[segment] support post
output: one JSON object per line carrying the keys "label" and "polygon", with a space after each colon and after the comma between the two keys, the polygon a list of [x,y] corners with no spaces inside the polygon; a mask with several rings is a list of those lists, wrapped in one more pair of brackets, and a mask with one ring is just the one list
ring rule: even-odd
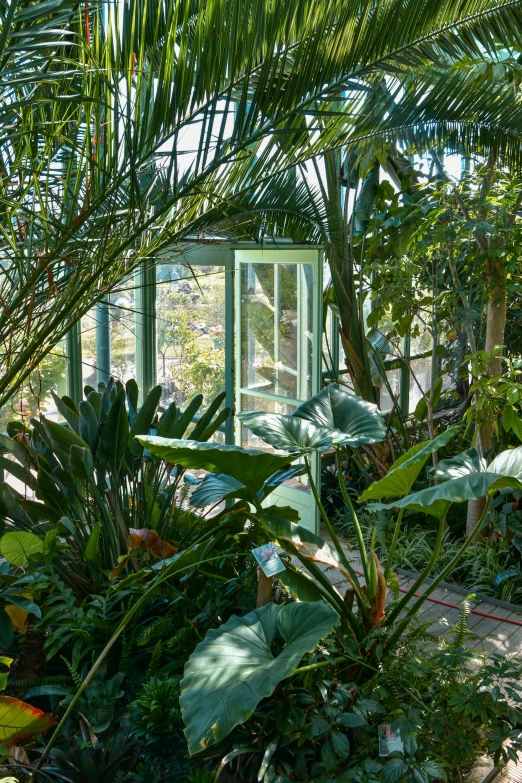
{"label": "support post", "polygon": [[145,260],[140,266],[136,274],[135,303],[136,313],[135,317],[136,333],[136,374],[142,402],[156,383],[156,268],[154,260]]}
{"label": "support post", "polygon": [[404,357],[408,363],[404,362],[401,363],[400,374],[400,392],[399,401],[402,414],[405,419],[409,414],[410,377],[410,370],[409,366],[410,356],[411,340],[409,330],[403,339],[402,352]]}
{"label": "support post", "polygon": [[[235,329],[235,313],[234,308],[235,286],[235,265],[234,254],[233,250],[226,250],[225,255],[225,380],[225,405],[234,411],[235,404],[235,357],[234,353],[235,345],[234,337]],[[225,441],[227,445],[234,445],[234,413],[225,424]],[[240,341],[240,336],[238,332],[236,340]]]}
{"label": "support post", "polygon": [[110,317],[108,300],[100,301],[96,306],[96,359],[97,383],[108,383],[111,372],[111,357],[110,334]]}
{"label": "support post", "polygon": [[81,337],[81,321],[77,321],[69,330],[66,337],[67,375],[67,394],[76,404],[81,401],[83,394],[82,352]]}

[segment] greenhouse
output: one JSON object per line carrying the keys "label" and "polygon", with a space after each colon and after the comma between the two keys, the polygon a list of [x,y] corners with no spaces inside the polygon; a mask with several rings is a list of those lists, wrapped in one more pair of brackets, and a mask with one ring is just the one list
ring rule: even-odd
{"label": "greenhouse", "polygon": [[0,783],[518,783],[522,778],[522,340],[522,0],[190,0],[0,0]]}

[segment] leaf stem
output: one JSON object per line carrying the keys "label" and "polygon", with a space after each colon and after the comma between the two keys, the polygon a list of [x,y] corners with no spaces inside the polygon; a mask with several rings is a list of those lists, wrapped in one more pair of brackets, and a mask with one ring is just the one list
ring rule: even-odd
{"label": "leaf stem", "polygon": [[313,494],[320,511],[324,523],[333,542],[342,564],[345,567],[354,583],[356,593],[360,598],[360,584],[358,578],[345,553],[342,547],[335,531],[327,515],[318,493],[311,471],[307,456],[305,454],[304,458],[307,474]]}
{"label": "leaf stem", "polygon": [[330,659],[300,667],[293,671],[293,675],[305,673],[316,669],[325,668],[339,663],[343,663],[347,661],[351,661],[357,664],[370,669],[373,671],[377,672],[377,669],[361,659],[346,655],[341,655]]}
{"label": "leaf stem", "polygon": [[[422,605],[444,579],[455,567],[462,557],[472,544],[475,537],[482,527],[489,511],[492,499],[492,497],[488,496],[486,504],[480,518],[460,549],[450,562],[432,582],[426,590],[418,599],[408,612],[407,616],[403,619],[389,640],[388,645],[391,646],[395,643],[410,620],[418,611]],[[441,522],[445,521],[442,518]]]}
{"label": "leaf stem", "polygon": [[369,576],[368,559],[365,545],[361,527],[352,502],[346,489],[342,471],[342,460],[340,450],[338,447],[336,450],[336,461],[337,465],[338,479],[343,499],[350,515],[351,520],[355,530],[362,565],[366,584],[369,585],[370,581]]}
{"label": "leaf stem", "polygon": [[387,580],[389,574],[393,563],[393,559],[395,551],[399,536],[401,525],[404,508],[401,508],[397,518],[393,536],[385,566],[384,574],[384,578]]}

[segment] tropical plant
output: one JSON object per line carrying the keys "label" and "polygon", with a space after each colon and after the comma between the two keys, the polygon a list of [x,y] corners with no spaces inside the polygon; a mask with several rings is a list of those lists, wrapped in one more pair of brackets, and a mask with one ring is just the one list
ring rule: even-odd
{"label": "tropical plant", "polygon": [[[304,654],[312,651],[320,640],[326,636],[339,621],[337,612],[325,603],[304,603],[281,605],[270,603],[241,618],[235,616],[217,630],[210,631],[189,659],[181,685],[180,703],[191,754],[196,753],[226,737],[234,727],[248,719],[262,699],[270,696],[280,682],[295,672]],[[277,634],[286,644],[275,658],[272,649]],[[203,712],[199,707],[203,702],[207,706]]]}
{"label": "tropical plant", "polygon": [[[156,459],[134,439],[135,435],[147,434],[152,430],[166,436],[182,437],[188,430],[194,440],[206,441],[231,414],[228,408],[220,409],[225,395],[217,396],[194,424],[194,419],[203,404],[202,394],[195,397],[182,412],[173,402],[160,416],[159,405],[162,389],[158,386],[151,390],[140,407],[136,381],[127,381],[126,388],[111,379],[107,385],[101,384],[98,391],[86,386],[86,398],[77,405],[68,397],[55,397],[55,402],[66,423],[59,424],[41,416],[40,421],[33,419],[30,427],[14,421],[8,425],[8,434],[0,435],[1,445],[15,460],[0,456],[1,466],[35,493],[35,500],[23,496],[8,484],[4,484],[2,516],[10,529],[17,529],[3,538],[4,556],[15,565],[23,565],[7,552],[7,541],[19,542],[25,536],[39,553],[61,551],[53,563],[61,578],[81,593],[90,594],[94,585],[101,585],[110,571],[121,572],[129,562],[136,571],[142,550],[161,560],[171,556],[175,550],[167,539],[181,540],[184,514],[179,502],[188,489],[184,484],[184,471]],[[134,528],[134,540],[128,536]]]}
{"label": "tropical plant", "polygon": [[[401,496],[384,508],[399,507],[392,545],[383,568],[372,548],[367,551],[358,519],[342,478],[340,447],[376,441],[385,432],[382,418],[374,406],[332,384],[288,416],[273,414],[247,414],[242,418],[245,424],[272,446],[290,452],[290,461],[303,457],[315,499],[332,540],[331,544],[292,521],[296,517],[275,506],[263,509],[258,493],[266,475],[255,476],[254,465],[259,459],[285,460],[283,456],[247,451],[236,447],[225,457],[227,447],[205,447],[185,441],[169,441],[151,436],[139,438],[153,453],[188,466],[223,471],[235,480],[235,487],[230,489],[231,483],[218,478],[220,497],[244,498],[255,506],[252,512],[245,506],[243,513],[291,555],[298,558],[306,566],[309,576],[288,559],[281,581],[302,601],[326,601],[339,616],[339,627],[335,631],[344,649],[337,662],[352,663],[354,675],[374,665],[393,649],[428,596],[456,565],[471,545],[474,536],[485,522],[492,495],[500,489],[522,488],[522,448],[503,452],[488,468],[475,450],[438,463],[431,471],[439,483],[421,491],[408,494],[428,458],[455,435],[455,429],[446,431],[433,440],[415,445],[393,465],[389,473],[362,493],[361,501]],[[404,507],[422,510],[438,519],[438,533],[431,559],[407,593],[386,607],[388,586],[394,582],[391,570]],[[364,587],[341,545],[323,507],[308,464],[308,452],[331,447],[337,449],[338,473],[344,500],[354,526],[365,583]],[[419,587],[431,573],[437,561],[444,534],[444,518],[451,503],[487,496],[486,510],[471,535],[460,546],[451,560],[421,596],[412,601]],[[190,716],[200,700],[193,677],[188,675],[182,687],[190,749],[194,751],[202,740],[204,744],[215,742],[231,728],[230,717],[233,713],[219,704],[204,727],[195,724]],[[347,595],[342,597],[319,567],[318,563],[337,568],[350,585]],[[217,661],[217,677],[223,677],[227,667]],[[205,660],[205,643],[193,662]],[[207,662],[216,657],[209,639]],[[357,614],[350,608],[354,600],[357,605]],[[207,481],[215,488],[211,473]],[[186,671],[191,673],[192,657]],[[250,707],[253,712],[256,702],[254,698]]]}

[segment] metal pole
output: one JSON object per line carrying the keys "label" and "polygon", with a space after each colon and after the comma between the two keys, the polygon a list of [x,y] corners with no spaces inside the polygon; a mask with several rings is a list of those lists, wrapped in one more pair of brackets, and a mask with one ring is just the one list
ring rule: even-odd
{"label": "metal pole", "polygon": [[96,358],[97,382],[106,384],[109,380],[111,372],[111,350],[110,327],[110,318],[108,301],[104,301],[98,303],[96,307]]}
{"label": "metal pole", "polygon": [[79,321],[72,325],[67,333],[66,340],[67,372],[67,394],[76,404],[81,401],[83,394],[82,352],[81,337],[81,322]]}
{"label": "metal pole", "polygon": [[136,312],[135,318],[136,330],[136,375],[142,401],[147,396],[149,392],[156,384],[156,267],[154,261],[148,260],[141,264],[136,274],[135,302]]}
{"label": "metal pole", "polygon": [[402,413],[405,418],[409,415],[410,376],[409,364],[411,352],[411,343],[410,332],[409,330],[403,339],[402,352],[405,359],[407,360],[408,364],[404,362],[401,364],[400,375],[400,391],[399,402]]}

